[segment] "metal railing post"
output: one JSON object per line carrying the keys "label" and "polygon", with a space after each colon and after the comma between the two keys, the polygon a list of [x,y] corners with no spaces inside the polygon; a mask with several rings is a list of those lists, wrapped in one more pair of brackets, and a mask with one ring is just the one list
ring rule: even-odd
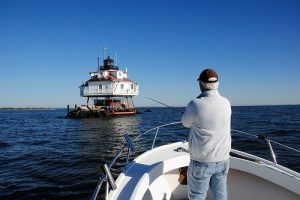
{"label": "metal railing post", "polygon": [[105,200],[108,200],[109,188],[109,184],[107,180],[106,185],[106,187]]}
{"label": "metal railing post", "polygon": [[152,145],[151,149],[153,149],[156,139],[159,129],[159,126],[156,131],[154,139]]}
{"label": "metal railing post", "polygon": [[104,181],[106,181],[106,176],[105,178],[102,174],[100,177],[100,181],[99,181],[95,190],[94,191],[93,195],[91,199],[94,200],[96,200],[101,187]]}
{"label": "metal railing post", "polygon": [[128,146],[128,149],[126,159],[125,169],[127,169],[128,162],[129,160],[130,148]]}
{"label": "metal railing post", "polygon": [[268,145],[271,155],[272,158],[274,163],[277,164],[276,156],[273,150],[270,140],[267,139],[266,142],[267,140]]}

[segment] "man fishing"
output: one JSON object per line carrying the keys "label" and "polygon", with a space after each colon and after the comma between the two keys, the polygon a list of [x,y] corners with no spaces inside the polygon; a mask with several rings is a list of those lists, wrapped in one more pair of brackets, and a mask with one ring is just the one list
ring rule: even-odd
{"label": "man fishing", "polygon": [[231,137],[230,133],[231,127],[231,107],[230,103],[226,98],[221,96],[218,91],[219,81],[217,73],[211,69],[205,69],[200,75],[198,80],[201,92],[202,92],[198,97],[189,103],[182,117],[182,124],[186,127],[190,128],[189,139],[189,151],[191,160],[188,169],[187,177],[188,181],[188,194],[190,200],[205,200],[209,186],[212,192],[214,200],[227,200],[227,178],[229,167],[229,154],[231,146]]}

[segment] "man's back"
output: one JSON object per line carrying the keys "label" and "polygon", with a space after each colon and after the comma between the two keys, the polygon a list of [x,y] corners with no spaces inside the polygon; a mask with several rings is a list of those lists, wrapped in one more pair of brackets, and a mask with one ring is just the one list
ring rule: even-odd
{"label": "man's back", "polygon": [[196,161],[203,162],[216,162],[228,159],[231,146],[230,126],[231,120],[231,107],[229,101],[225,98],[220,95],[217,90],[210,90],[204,92],[196,99],[190,102],[182,118],[182,122],[184,126],[191,128],[189,138],[189,150],[191,155],[191,159]]}

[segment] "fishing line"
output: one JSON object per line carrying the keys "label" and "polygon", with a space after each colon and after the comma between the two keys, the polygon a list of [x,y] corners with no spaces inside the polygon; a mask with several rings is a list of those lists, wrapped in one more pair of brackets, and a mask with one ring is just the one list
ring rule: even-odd
{"label": "fishing line", "polygon": [[153,98],[145,97],[146,98],[160,104],[173,109],[177,111],[177,112],[184,113],[182,111],[174,107],[168,105],[164,103],[154,99]]}

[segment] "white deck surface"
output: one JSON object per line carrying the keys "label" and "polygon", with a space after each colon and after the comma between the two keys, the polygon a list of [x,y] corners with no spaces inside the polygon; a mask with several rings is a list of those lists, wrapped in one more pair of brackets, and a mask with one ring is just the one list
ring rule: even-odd
{"label": "white deck surface", "polygon": [[[117,189],[109,193],[109,199],[127,200],[131,199],[138,200],[144,199],[148,200],[171,199],[178,200],[187,199],[187,186],[180,185],[178,181],[179,175],[178,168],[189,165],[189,154],[185,152],[178,152],[174,150],[180,147],[188,148],[186,143],[178,142],[156,148],[143,154],[134,160],[128,167],[126,171],[119,176],[116,182]],[[230,162],[230,168],[228,180],[228,184],[229,200],[239,200],[266,199],[279,200],[283,199],[294,200],[300,200],[300,175],[296,173],[297,177],[284,168],[271,166],[267,163],[259,163],[237,158],[231,157]],[[209,191],[207,199],[211,199],[211,194]]]}

